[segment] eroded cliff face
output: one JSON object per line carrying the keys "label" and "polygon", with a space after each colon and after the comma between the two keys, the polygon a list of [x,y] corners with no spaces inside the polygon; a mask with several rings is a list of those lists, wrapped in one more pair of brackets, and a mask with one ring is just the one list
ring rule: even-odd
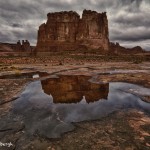
{"label": "eroded cliff face", "polygon": [[47,22],[43,24],[39,27],[38,34],[37,48],[37,52],[49,52],[65,50],[90,49],[98,49],[104,51],[108,51],[109,47],[108,28],[108,22],[106,13],[97,13],[96,11],[84,10],[81,19],[80,17],[77,13],[72,11],[66,12],[67,11],[64,12],[48,13],[47,18]]}

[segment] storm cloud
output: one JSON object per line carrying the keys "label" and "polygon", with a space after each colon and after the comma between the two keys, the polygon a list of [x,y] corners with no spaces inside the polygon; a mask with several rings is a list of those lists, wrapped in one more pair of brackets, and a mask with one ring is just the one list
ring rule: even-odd
{"label": "storm cloud", "polygon": [[37,32],[39,25],[46,21],[46,17],[47,13],[68,10],[66,11],[70,10],[77,11],[81,16],[83,9],[88,9],[95,10],[99,12],[103,12],[106,11],[108,16],[109,24],[109,33],[110,41],[116,42],[120,42],[120,44],[129,47],[139,45],[148,50],[150,50],[150,0],[81,0],[39,0],[14,0],[16,1],[8,0],[0,0],[0,42],[15,42],[19,39],[27,39],[34,45],[36,44]]}

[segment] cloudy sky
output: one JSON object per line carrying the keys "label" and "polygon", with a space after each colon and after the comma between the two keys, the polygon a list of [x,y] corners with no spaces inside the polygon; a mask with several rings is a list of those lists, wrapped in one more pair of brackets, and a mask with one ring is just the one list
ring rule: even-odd
{"label": "cloudy sky", "polygon": [[51,12],[67,10],[72,10],[76,11],[81,15],[83,9],[88,9],[95,10],[99,12],[106,11],[108,16],[109,24],[109,33],[110,41],[117,42],[124,46],[129,47],[139,45],[148,50],[150,50],[150,0],[0,0],[0,42],[15,42],[19,39],[27,39],[34,45],[36,44],[37,32],[39,25],[46,22],[46,17],[48,12]]}

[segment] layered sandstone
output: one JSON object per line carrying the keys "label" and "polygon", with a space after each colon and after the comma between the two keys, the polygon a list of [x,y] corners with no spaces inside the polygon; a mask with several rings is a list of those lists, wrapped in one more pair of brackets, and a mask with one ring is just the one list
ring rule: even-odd
{"label": "layered sandstone", "polygon": [[38,37],[37,46],[36,48],[37,52],[53,52],[57,51],[66,50],[92,49],[96,49],[104,51],[108,51],[109,47],[108,28],[108,22],[106,13],[98,13],[95,11],[88,10],[84,10],[82,15],[82,19],[76,12],[71,11],[67,12],[63,12],[49,13],[47,15],[47,22],[43,24],[39,27],[38,33]]}

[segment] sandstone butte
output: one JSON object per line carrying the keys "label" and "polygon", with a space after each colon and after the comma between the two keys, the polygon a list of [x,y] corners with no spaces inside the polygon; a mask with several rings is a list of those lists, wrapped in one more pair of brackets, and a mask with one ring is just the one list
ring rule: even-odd
{"label": "sandstone butte", "polygon": [[96,49],[100,51],[107,52],[108,52],[109,48],[109,40],[108,25],[108,21],[106,13],[107,12],[99,13],[95,11],[88,10],[84,10],[81,18],[80,19],[80,15],[73,11],[65,11],[61,12],[49,13],[47,15],[47,22],[40,25],[38,32],[38,36],[37,40],[36,51],[37,53],[41,53],[53,52],[62,51],[67,50],[65,51],[78,50],[89,50]]}

